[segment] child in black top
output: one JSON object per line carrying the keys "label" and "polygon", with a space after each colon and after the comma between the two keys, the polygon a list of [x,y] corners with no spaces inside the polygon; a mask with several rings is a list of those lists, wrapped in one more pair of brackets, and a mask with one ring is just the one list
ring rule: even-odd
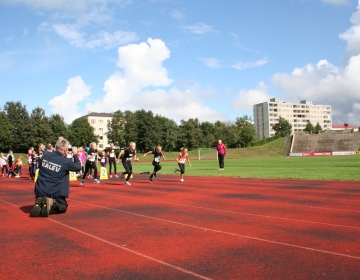
{"label": "child in black top", "polygon": [[117,170],[116,169],[116,153],[113,142],[112,144],[111,142],[110,147],[108,150],[109,162],[109,168],[110,178],[112,178],[112,164],[114,167],[114,171],[115,177],[119,177],[116,174]]}
{"label": "child in black top", "polygon": [[122,156],[122,163],[126,171],[121,173],[120,175],[120,179],[122,179],[125,174],[127,175],[126,179],[125,184],[126,185],[130,186],[131,185],[129,181],[130,178],[132,174],[132,166],[131,161],[134,159],[136,161],[138,160],[136,156],[136,144],[133,142],[131,142],[128,148],[120,152],[118,157],[118,161],[120,161],[120,157]]}
{"label": "child in black top", "polygon": [[154,158],[152,164],[154,166],[154,170],[150,177],[147,179],[151,182],[149,183],[153,183],[153,178],[156,178],[156,173],[162,168],[160,164],[161,158],[162,157],[165,161],[165,157],[162,151],[162,147],[158,145],[154,151],[150,151],[144,154],[144,156],[148,155],[149,154],[154,154]]}

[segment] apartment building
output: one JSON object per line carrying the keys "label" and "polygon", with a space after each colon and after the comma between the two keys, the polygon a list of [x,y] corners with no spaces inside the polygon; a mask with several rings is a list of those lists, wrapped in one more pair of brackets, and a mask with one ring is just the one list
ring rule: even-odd
{"label": "apartment building", "polygon": [[104,149],[109,146],[110,143],[106,133],[107,133],[108,129],[108,125],[112,119],[113,115],[112,113],[103,113],[89,112],[89,114],[85,116],[87,119],[90,125],[93,127],[95,135],[98,135],[98,149],[100,150]]}
{"label": "apartment building", "polygon": [[275,132],[272,128],[273,125],[278,122],[280,116],[288,120],[292,127],[294,132],[303,131],[305,128],[308,122],[310,122],[315,126],[318,122],[324,130],[328,130],[332,128],[332,120],[331,105],[321,105],[313,104],[311,100],[304,100],[299,103],[289,103],[283,102],[281,98],[273,98],[269,101],[253,105],[254,123],[258,138],[261,139],[273,136]]}

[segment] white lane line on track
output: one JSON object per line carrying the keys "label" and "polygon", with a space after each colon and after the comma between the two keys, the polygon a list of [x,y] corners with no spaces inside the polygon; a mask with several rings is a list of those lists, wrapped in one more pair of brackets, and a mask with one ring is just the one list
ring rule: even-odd
{"label": "white lane line on track", "polygon": [[240,237],[252,240],[260,241],[273,244],[286,246],[289,247],[323,253],[332,255],[344,257],[353,259],[360,260],[360,257],[344,254],[329,251],[318,249],[303,246],[287,243],[281,242],[260,238],[239,234],[208,228],[203,227],[174,221],[158,218],[141,214],[125,211],[108,207],[80,201],[71,199],[68,200],[100,208],[110,210],[140,217],[159,221],[188,227],[202,230],[203,231],[209,231],[228,235],[233,236]]}
{"label": "white lane line on track", "polygon": [[159,203],[178,206],[182,206],[192,208],[207,210],[215,211],[219,212],[230,213],[249,216],[264,218],[269,219],[276,219],[289,221],[307,223],[323,225],[347,228],[360,230],[360,227],[352,226],[341,225],[335,224],[318,222],[303,220],[294,219],[278,217],[276,216],[271,216],[255,214],[243,212],[234,211],[228,210],[224,210],[212,208],[182,204],[167,202],[160,201],[140,198],[136,198],[128,196],[112,194],[104,192],[96,192],[99,194],[103,194],[113,196],[128,198],[132,199]]}
{"label": "white lane line on track", "polygon": [[[120,249],[134,254],[152,261],[156,262],[160,264],[174,269],[189,275],[196,277],[200,279],[208,280],[212,279],[191,271],[182,268],[149,256],[133,250],[129,249],[117,244],[91,234],[78,229],[53,219],[49,217],[47,220],[60,225],[92,238],[118,248]],[[0,199],[3,202],[16,207],[21,207],[18,205],[16,205],[6,201]]]}

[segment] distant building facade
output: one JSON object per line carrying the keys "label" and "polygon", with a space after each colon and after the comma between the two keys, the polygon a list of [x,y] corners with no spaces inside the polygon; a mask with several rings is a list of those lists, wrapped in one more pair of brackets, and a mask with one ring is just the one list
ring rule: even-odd
{"label": "distant building facade", "polygon": [[111,122],[113,115],[112,113],[103,113],[89,112],[89,114],[85,116],[87,119],[90,125],[93,127],[95,136],[96,135],[98,135],[98,150],[102,150],[109,146],[110,142],[107,136],[108,128],[108,124]]}
{"label": "distant building facade", "polygon": [[324,130],[328,130],[332,129],[332,113],[330,105],[320,105],[314,104],[309,100],[304,100],[299,103],[289,103],[283,102],[281,98],[273,98],[269,101],[253,105],[254,125],[259,139],[267,138],[275,135],[275,131],[271,127],[278,122],[280,116],[288,121],[292,126],[293,132],[303,131],[305,128],[308,122],[310,122],[315,126],[318,122]]}

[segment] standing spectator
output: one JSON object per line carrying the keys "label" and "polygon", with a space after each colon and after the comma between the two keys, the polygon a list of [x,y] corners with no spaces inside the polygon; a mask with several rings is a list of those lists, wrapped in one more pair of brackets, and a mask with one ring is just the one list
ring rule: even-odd
{"label": "standing spectator", "polygon": [[222,142],[222,140],[218,140],[217,148],[218,156],[219,166],[219,170],[224,170],[224,160],[226,153],[226,147]]}
{"label": "standing spectator", "polygon": [[2,173],[2,177],[5,177],[5,174],[9,173],[8,172],[7,164],[6,162],[7,158],[5,157],[3,153],[0,153],[0,166]]}
{"label": "standing spectator", "polygon": [[35,151],[35,150],[32,151],[31,160],[31,180],[34,180],[36,173],[37,166],[38,162],[38,158],[39,158]]}
{"label": "standing spectator", "polygon": [[9,150],[7,157],[8,165],[8,177],[12,177],[13,175],[13,164],[15,159],[13,154],[12,150]]}
{"label": "standing spectator", "polygon": [[114,146],[113,142],[112,144],[111,142],[110,147],[108,150],[109,162],[109,168],[110,178],[112,178],[112,164],[114,167],[114,171],[115,177],[119,177],[116,174],[117,171],[116,166],[116,154]]}
{"label": "standing spectator", "polygon": [[71,171],[76,172],[80,170],[81,166],[77,154],[77,147],[72,148],[73,159],[67,159],[66,155],[68,151],[69,143],[66,139],[62,138],[56,142],[56,151],[52,153],[45,153],[41,159],[39,159],[39,175],[35,185],[35,190],[34,190],[36,197],[35,204],[30,215],[37,218],[40,214],[44,217],[48,217],[51,210],[57,213],[66,213],[68,206],[66,199],[69,195],[69,172]]}
{"label": "standing spectator", "polygon": [[29,176],[30,180],[34,180],[32,178],[32,152],[34,148],[32,147],[30,147],[28,151],[27,158],[28,166]]}

